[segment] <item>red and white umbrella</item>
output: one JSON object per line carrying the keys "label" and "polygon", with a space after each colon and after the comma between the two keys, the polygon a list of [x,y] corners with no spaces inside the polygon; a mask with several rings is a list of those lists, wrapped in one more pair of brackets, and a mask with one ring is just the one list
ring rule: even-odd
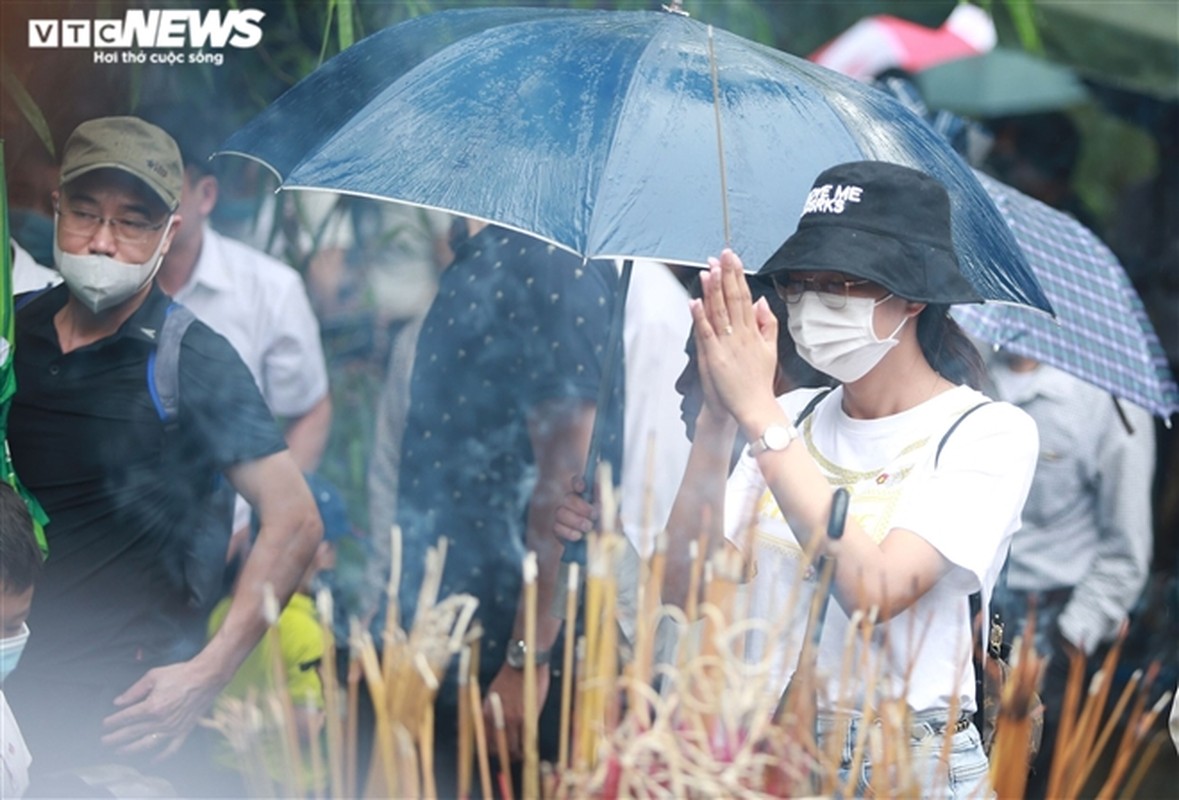
{"label": "red and white umbrella", "polygon": [[996,32],[990,16],[981,8],[968,4],[959,4],[940,28],[931,28],[889,15],[877,15],[865,17],[810,55],[809,60],[862,81],[868,82],[886,69],[897,68],[914,73],[944,62],[989,52],[996,44]]}

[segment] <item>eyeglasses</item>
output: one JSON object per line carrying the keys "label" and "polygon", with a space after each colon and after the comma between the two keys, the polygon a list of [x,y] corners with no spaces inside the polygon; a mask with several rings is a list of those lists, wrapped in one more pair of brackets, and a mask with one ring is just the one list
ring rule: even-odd
{"label": "eyeglasses", "polygon": [[116,218],[106,218],[88,211],[72,207],[68,204],[55,204],[61,230],[68,235],[88,238],[93,237],[103,224],[109,225],[114,239],[120,243],[138,245],[148,242],[154,234],[164,227],[166,221],[155,223],[139,220]]}
{"label": "eyeglasses", "polygon": [[819,280],[814,278],[780,277],[774,276],[774,284],[779,295],[787,304],[794,305],[800,301],[804,292],[815,292],[822,303],[831,309],[840,309],[846,306],[848,298],[855,290],[872,282],[864,279]]}

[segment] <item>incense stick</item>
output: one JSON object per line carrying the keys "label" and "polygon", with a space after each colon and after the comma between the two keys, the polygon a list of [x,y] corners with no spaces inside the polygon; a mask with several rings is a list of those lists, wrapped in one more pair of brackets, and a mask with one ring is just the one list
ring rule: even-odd
{"label": "incense stick", "polygon": [[500,771],[498,777],[501,793],[506,800],[513,800],[514,796],[511,775],[511,764],[506,736],[506,728],[501,699],[497,692],[490,692],[488,699],[492,712]]}

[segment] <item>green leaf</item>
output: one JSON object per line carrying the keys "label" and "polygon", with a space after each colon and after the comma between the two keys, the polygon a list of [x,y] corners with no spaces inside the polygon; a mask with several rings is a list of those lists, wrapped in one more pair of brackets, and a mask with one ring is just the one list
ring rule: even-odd
{"label": "green leaf", "polygon": [[351,46],[355,41],[354,18],[354,0],[338,0],[336,4],[338,17],[337,32],[340,52]]}
{"label": "green leaf", "polygon": [[10,69],[6,61],[0,58],[0,84],[13,100],[23,116],[30,125],[51,156],[56,160],[56,154],[52,135],[47,121],[39,107],[20,81]]}
{"label": "green leaf", "polygon": [[317,67],[324,62],[328,44],[333,14],[337,5],[337,0],[328,0],[323,34],[321,47],[318,58]]}
{"label": "green leaf", "polygon": [[1004,0],[1009,16],[1024,49],[1036,55],[1043,55],[1043,46],[1035,20],[1033,6],[1031,0]]}

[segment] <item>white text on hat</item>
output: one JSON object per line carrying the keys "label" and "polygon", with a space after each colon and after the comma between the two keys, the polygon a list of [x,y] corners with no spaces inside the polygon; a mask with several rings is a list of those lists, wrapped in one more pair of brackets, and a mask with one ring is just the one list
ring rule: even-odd
{"label": "white text on hat", "polygon": [[842,214],[847,203],[861,203],[862,187],[855,185],[842,185],[834,186],[828,184],[814,188],[809,192],[802,215],[813,213],[827,213]]}

